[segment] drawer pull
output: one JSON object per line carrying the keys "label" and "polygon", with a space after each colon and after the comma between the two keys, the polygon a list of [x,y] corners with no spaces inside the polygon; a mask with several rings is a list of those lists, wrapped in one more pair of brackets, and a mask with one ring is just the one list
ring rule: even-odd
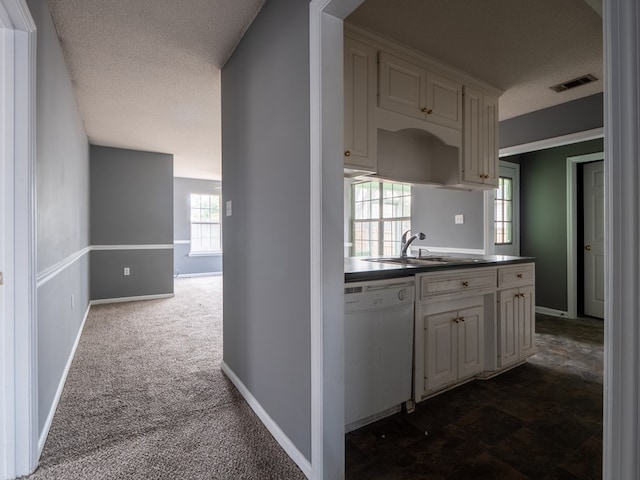
{"label": "drawer pull", "polygon": [[466,288],[469,286],[469,282],[467,281],[463,281],[462,284],[463,287]]}
{"label": "drawer pull", "polygon": [[517,276],[518,279],[522,279],[523,278],[523,274],[522,273],[518,273]]}

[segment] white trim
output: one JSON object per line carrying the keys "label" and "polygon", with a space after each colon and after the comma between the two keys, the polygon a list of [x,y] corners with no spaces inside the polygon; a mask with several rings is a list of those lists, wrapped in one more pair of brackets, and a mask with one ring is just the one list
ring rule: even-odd
{"label": "white trim", "polygon": [[604,151],[590,154],[568,157],[566,158],[567,207],[567,304],[568,316],[571,318],[577,318],[577,293],[578,289],[577,278],[577,250],[576,246],[577,238],[577,220],[578,200],[576,196],[577,188],[577,164],[594,161],[604,160]]}
{"label": "white trim", "polygon": [[91,305],[89,304],[86,310],[68,359],[66,364],[53,400],[49,413],[46,420],[38,442],[38,449],[39,455],[41,454],[45,444],[54,416],[64,388],[65,383],[77,349],[84,327],[90,311]]}
{"label": "white trim", "polygon": [[135,245],[94,245],[90,247],[92,251],[106,251],[129,250],[160,250],[167,249],[174,250],[174,244],[137,244]]}
{"label": "white trim", "polygon": [[191,240],[174,240],[174,245],[181,244],[190,244],[191,242]]}
{"label": "white trim", "polygon": [[535,312],[538,313],[557,317],[568,318],[576,318],[574,317],[570,317],[567,312],[549,308],[540,306],[536,306],[535,308]]}
{"label": "white trim", "polygon": [[4,278],[4,285],[0,286],[0,378],[6,379],[7,385],[0,385],[0,480],[13,476],[13,458],[15,457],[13,439],[15,429],[13,389],[14,378],[13,287],[10,280],[13,274],[11,256],[13,249],[13,159],[13,136],[11,130],[13,123],[13,82],[12,69],[7,65],[13,58],[14,33],[2,27],[11,27],[11,21],[1,2],[0,5],[0,76],[0,218],[0,269]]}
{"label": "white trim", "polygon": [[140,301],[161,299],[174,297],[176,295],[173,293],[169,293],[165,294],[157,294],[136,296],[124,297],[101,299],[91,300],[90,305],[110,304],[115,303],[120,303],[136,301]]}
{"label": "white trim", "polygon": [[176,279],[187,278],[201,277],[216,276],[222,276],[223,272],[203,272],[199,273],[189,273],[179,274],[175,277]]}
{"label": "white trim", "polygon": [[604,137],[604,128],[600,127],[595,129],[569,134],[552,138],[509,147],[501,148],[499,151],[499,157],[503,157],[508,156],[526,153],[534,151],[582,142]]}
{"label": "white trim", "polygon": [[3,247],[4,295],[2,319],[4,342],[0,347],[0,366],[3,383],[0,387],[0,477],[11,478],[28,474],[36,469],[38,457],[38,414],[36,285],[35,163],[36,143],[35,125],[36,63],[36,27],[24,0],[0,0],[2,7],[2,25],[8,29],[3,32],[6,41],[0,69],[3,73],[2,84],[2,122],[3,137],[1,155],[2,176],[3,213],[0,227]]}
{"label": "white trim", "polygon": [[604,374],[603,480],[636,479],[640,478],[640,329],[640,252],[638,248],[640,218],[638,213],[640,182],[638,160],[640,156],[640,44],[638,34],[640,30],[640,6],[637,0],[604,0],[604,75],[606,82],[604,103],[605,145],[605,340]]}
{"label": "white trim", "polygon": [[[323,286],[343,282],[343,271],[334,267],[330,253],[333,249],[333,235],[337,233],[342,244],[342,228],[335,232],[327,211],[328,224],[324,226],[323,194],[334,189],[332,177],[328,175],[336,165],[342,174],[342,164],[335,165],[336,160],[341,162],[342,129],[343,115],[342,86],[344,82],[342,58],[343,20],[365,0],[311,0],[309,13],[310,103],[310,270],[311,401],[311,479],[316,480],[344,478],[344,445],[343,388],[332,389],[331,386],[343,385],[343,327],[344,317],[335,308],[334,293],[327,293]],[[331,333],[325,333],[324,322],[331,322],[327,328]],[[322,183],[327,171],[327,183]],[[330,318],[325,318],[327,311],[331,312]],[[341,353],[336,355],[336,345]],[[323,256],[326,244],[327,256]]]}
{"label": "white trim", "polygon": [[282,430],[272,418],[228,365],[223,361],[221,364],[221,368],[224,373],[233,383],[247,403],[267,428],[272,435],[293,461],[298,465],[307,478],[311,478],[312,471],[311,464]]}
{"label": "white trim", "polygon": [[296,461],[307,477],[314,480],[323,480],[324,462],[324,400],[323,396],[324,380],[323,284],[322,235],[322,82],[322,22],[323,10],[331,0],[312,0],[310,6],[309,28],[310,42],[310,153],[309,190],[310,210],[309,251],[310,273],[310,314],[311,400],[311,461],[307,471]]}
{"label": "white trim", "polygon": [[85,255],[91,251],[91,247],[85,247],[50,267],[37,275],[36,284],[37,288],[39,288],[53,278],[72,265]]}
{"label": "white trim", "polygon": [[434,253],[447,253],[483,255],[486,252],[482,249],[473,249],[461,248],[443,247],[421,246],[412,246],[411,251],[417,253],[418,249],[422,249],[424,254],[424,250]]}
{"label": "white trim", "polygon": [[222,256],[222,252],[221,251],[211,252],[197,252],[191,251],[186,255],[189,257],[218,257]]}

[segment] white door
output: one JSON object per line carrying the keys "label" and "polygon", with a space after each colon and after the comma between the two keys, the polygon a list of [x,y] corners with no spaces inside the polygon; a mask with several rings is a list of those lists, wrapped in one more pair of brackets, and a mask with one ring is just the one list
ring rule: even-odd
{"label": "white door", "polygon": [[585,164],[583,168],[584,206],[584,247],[583,251],[584,265],[584,313],[589,316],[600,318],[604,318],[604,161],[598,161]]}

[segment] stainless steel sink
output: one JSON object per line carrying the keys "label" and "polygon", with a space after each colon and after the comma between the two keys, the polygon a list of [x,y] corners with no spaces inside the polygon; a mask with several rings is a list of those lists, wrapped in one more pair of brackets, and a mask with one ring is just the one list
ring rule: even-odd
{"label": "stainless steel sink", "polygon": [[364,259],[367,261],[382,263],[398,264],[403,265],[411,265],[422,266],[438,264],[444,264],[457,263],[461,264],[472,263],[481,263],[486,261],[482,259],[462,257],[442,256],[425,256],[421,257],[390,257],[374,258]]}

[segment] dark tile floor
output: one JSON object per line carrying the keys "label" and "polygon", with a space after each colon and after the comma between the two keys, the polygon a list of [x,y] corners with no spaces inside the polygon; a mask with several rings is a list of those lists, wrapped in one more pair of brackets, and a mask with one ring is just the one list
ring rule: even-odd
{"label": "dark tile floor", "polygon": [[399,413],[346,435],[346,477],[350,480],[365,480],[508,479],[549,479],[568,480],[601,478],[602,440],[603,321],[593,319],[573,320],[537,315],[536,322],[538,352],[523,365],[490,380],[477,380],[420,403],[413,414]]}

